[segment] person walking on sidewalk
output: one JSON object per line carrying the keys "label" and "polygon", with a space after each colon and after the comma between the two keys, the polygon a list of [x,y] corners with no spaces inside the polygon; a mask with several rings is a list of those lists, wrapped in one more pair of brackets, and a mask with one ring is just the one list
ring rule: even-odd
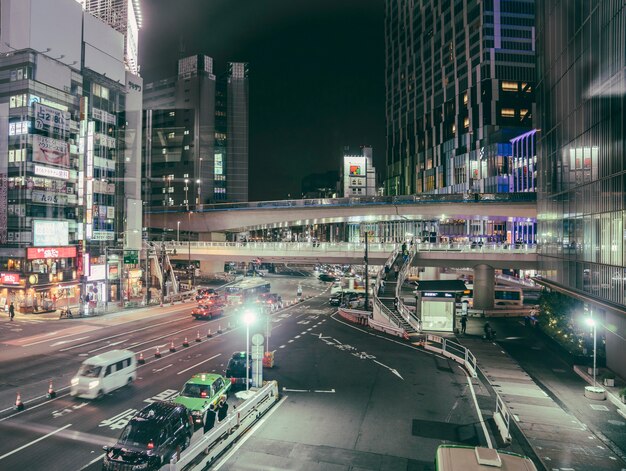
{"label": "person walking on sidewalk", "polygon": [[467,321],[467,316],[463,315],[460,320],[461,326],[461,333],[464,334],[466,333]]}
{"label": "person walking on sidewalk", "polygon": [[484,329],[485,339],[490,340],[494,339],[493,338],[494,333],[491,326],[489,322],[485,322]]}
{"label": "person walking on sidewalk", "polygon": [[399,269],[397,264],[395,264],[394,267],[394,276],[397,281],[398,277]]}
{"label": "person walking on sidewalk", "polygon": [[15,315],[15,310],[13,302],[11,302],[9,308],[9,313],[10,321],[13,321],[13,319]]}

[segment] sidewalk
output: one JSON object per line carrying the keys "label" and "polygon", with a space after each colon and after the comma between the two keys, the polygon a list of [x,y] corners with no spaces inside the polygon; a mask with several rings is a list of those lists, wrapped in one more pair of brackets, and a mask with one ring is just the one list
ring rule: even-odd
{"label": "sidewalk", "polygon": [[584,397],[584,388],[587,384],[574,370],[567,357],[552,346],[533,328],[525,327],[522,319],[488,319],[497,334],[497,342],[484,341],[482,337],[485,318],[468,318],[467,334],[457,336],[459,342],[471,350],[476,357],[479,369],[509,408],[515,423],[547,470],[593,470],[622,471],[626,469],[626,420],[617,411],[617,406],[608,401],[594,401]]}

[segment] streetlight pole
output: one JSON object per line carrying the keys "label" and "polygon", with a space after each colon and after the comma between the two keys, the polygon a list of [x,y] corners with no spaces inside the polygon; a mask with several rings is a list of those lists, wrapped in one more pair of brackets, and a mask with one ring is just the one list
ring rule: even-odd
{"label": "streetlight pole", "polygon": [[365,267],[365,310],[369,310],[369,276],[368,247],[368,232],[366,229],[365,234],[365,253],[364,257]]}
{"label": "streetlight pole", "polygon": [[254,322],[256,316],[254,311],[250,310],[245,310],[243,317],[244,322],[246,325],[246,391],[249,391],[250,375],[250,363],[249,340],[249,329],[250,325]]}
{"label": "streetlight pole", "polygon": [[177,243],[181,242],[180,241],[180,225],[181,221],[177,221]]}
{"label": "streetlight pole", "polygon": [[[586,323],[592,328],[593,336],[593,386],[595,387],[597,386],[596,379],[596,364],[597,359],[596,348],[597,344],[596,335],[596,323],[593,317],[586,318]],[[590,316],[592,316],[594,312],[590,312]]]}

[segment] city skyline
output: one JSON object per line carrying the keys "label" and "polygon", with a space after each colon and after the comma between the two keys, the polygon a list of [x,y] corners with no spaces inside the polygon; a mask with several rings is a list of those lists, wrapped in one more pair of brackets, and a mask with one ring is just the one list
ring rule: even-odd
{"label": "city skyline", "polygon": [[380,0],[366,4],[352,0],[339,3],[324,1],[304,6],[280,0],[258,4],[253,1],[235,5],[224,1],[201,3],[188,0],[175,3],[159,0],[142,4],[143,26],[140,32],[140,72],[146,83],[173,76],[178,58],[203,53],[213,58],[219,69],[232,60],[250,63],[250,143],[249,162],[250,200],[300,197],[301,180],[308,174],[341,169],[341,150],[344,146],[372,145],[376,167],[384,170],[385,100],[384,79],[384,2]]}

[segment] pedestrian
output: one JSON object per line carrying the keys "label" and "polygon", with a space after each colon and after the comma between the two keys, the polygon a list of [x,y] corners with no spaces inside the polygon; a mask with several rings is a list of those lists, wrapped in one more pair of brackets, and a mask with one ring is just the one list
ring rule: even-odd
{"label": "pedestrian", "polygon": [[33,311],[36,312],[38,311],[38,300],[36,294],[35,297],[33,299]]}
{"label": "pedestrian", "polygon": [[205,434],[206,433],[212,429],[214,427],[216,419],[216,407],[214,403],[211,403],[208,410],[207,411],[203,430]]}
{"label": "pedestrian", "polygon": [[222,397],[219,403],[218,412],[217,411],[218,421],[220,422],[224,420],[227,416],[228,410],[228,404],[226,401],[225,397]]}
{"label": "pedestrian", "polygon": [[9,313],[10,321],[13,321],[13,319],[15,315],[15,310],[13,302],[11,302],[9,308]]}
{"label": "pedestrian", "polygon": [[490,340],[492,339],[493,332],[489,322],[487,321],[484,326],[484,329],[485,339]]}
{"label": "pedestrian", "polygon": [[384,268],[385,278],[387,277],[390,271],[390,268],[388,264],[386,264]]}
{"label": "pedestrian", "polygon": [[394,264],[394,274],[396,281],[398,278],[399,269],[397,263],[395,266]]}
{"label": "pedestrian", "polygon": [[401,246],[402,253],[405,253],[406,252],[407,246],[406,242],[407,241],[403,242],[402,247]]}
{"label": "pedestrian", "polygon": [[461,331],[464,335],[466,333],[467,321],[467,316],[463,315],[460,320],[461,326]]}
{"label": "pedestrian", "polygon": [[398,297],[395,297],[394,300],[394,309],[397,310],[398,308]]}

